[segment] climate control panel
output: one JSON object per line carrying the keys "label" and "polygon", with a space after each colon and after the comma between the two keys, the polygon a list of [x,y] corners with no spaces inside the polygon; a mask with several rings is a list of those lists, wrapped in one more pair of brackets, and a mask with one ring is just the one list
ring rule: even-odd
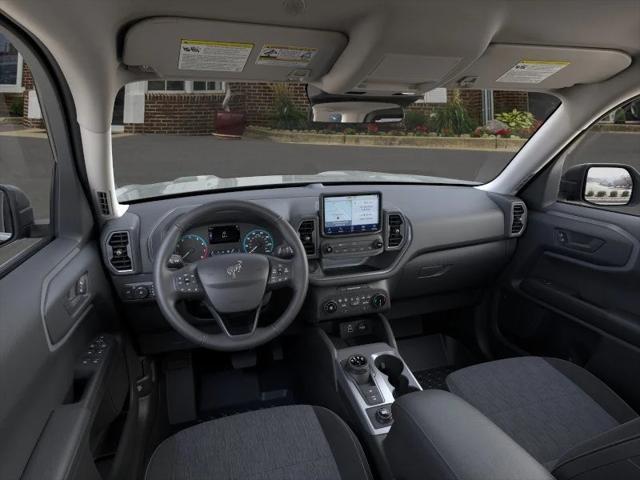
{"label": "climate control panel", "polygon": [[359,285],[355,286],[347,286],[336,289],[334,293],[322,299],[319,306],[319,314],[320,318],[325,319],[337,318],[367,314],[384,311],[389,308],[389,297],[386,290],[379,288],[373,288],[368,285]]}
{"label": "climate control panel", "polygon": [[384,242],[381,235],[369,235],[363,237],[351,238],[347,237],[338,239],[324,240],[321,245],[321,252],[323,257],[369,257],[381,254],[384,250]]}

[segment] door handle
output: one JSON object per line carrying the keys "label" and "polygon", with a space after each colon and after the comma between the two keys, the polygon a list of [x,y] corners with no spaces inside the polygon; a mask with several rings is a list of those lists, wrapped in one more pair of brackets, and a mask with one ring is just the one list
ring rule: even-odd
{"label": "door handle", "polygon": [[583,252],[592,253],[596,252],[605,242],[604,240],[593,236],[561,229],[556,229],[555,240],[556,238],[556,243],[565,248]]}
{"label": "door handle", "polygon": [[69,289],[67,293],[67,297],[65,303],[65,308],[69,314],[73,317],[80,313],[83,310],[90,298],[88,273],[84,272]]}

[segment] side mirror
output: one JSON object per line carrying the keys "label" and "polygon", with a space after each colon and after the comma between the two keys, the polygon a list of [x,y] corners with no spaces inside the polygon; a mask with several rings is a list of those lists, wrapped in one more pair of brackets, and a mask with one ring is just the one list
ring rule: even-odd
{"label": "side mirror", "polygon": [[637,183],[640,176],[636,170],[630,167],[621,165],[605,165],[585,164],[570,168],[562,177],[560,192],[560,199],[575,201],[581,201],[600,206],[625,206],[632,202],[634,187],[634,183]]}
{"label": "side mirror", "polygon": [[30,230],[34,223],[34,214],[29,199],[25,193],[17,187],[10,185],[0,185],[0,245],[4,244],[19,238],[28,237]]}
{"label": "side mirror", "polygon": [[586,178],[583,192],[585,201],[597,205],[627,205],[631,200],[633,189],[633,179],[629,171],[621,167],[611,167],[597,166],[589,168],[586,174]]}

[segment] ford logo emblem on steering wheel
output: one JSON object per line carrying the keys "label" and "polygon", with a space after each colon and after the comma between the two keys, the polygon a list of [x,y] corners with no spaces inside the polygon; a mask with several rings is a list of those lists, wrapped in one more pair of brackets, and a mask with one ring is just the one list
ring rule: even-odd
{"label": "ford logo emblem on steering wheel", "polygon": [[233,279],[235,279],[237,276],[241,271],[243,267],[243,263],[242,260],[238,260],[233,264],[227,267],[226,271],[227,275]]}

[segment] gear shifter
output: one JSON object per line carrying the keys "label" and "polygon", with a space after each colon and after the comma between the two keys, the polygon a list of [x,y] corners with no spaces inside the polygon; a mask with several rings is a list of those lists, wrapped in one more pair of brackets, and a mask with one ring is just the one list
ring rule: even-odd
{"label": "gear shifter", "polygon": [[352,375],[357,384],[361,385],[365,384],[369,382],[370,374],[370,367],[366,357],[361,354],[355,354],[348,357],[346,361],[345,367],[348,372]]}

